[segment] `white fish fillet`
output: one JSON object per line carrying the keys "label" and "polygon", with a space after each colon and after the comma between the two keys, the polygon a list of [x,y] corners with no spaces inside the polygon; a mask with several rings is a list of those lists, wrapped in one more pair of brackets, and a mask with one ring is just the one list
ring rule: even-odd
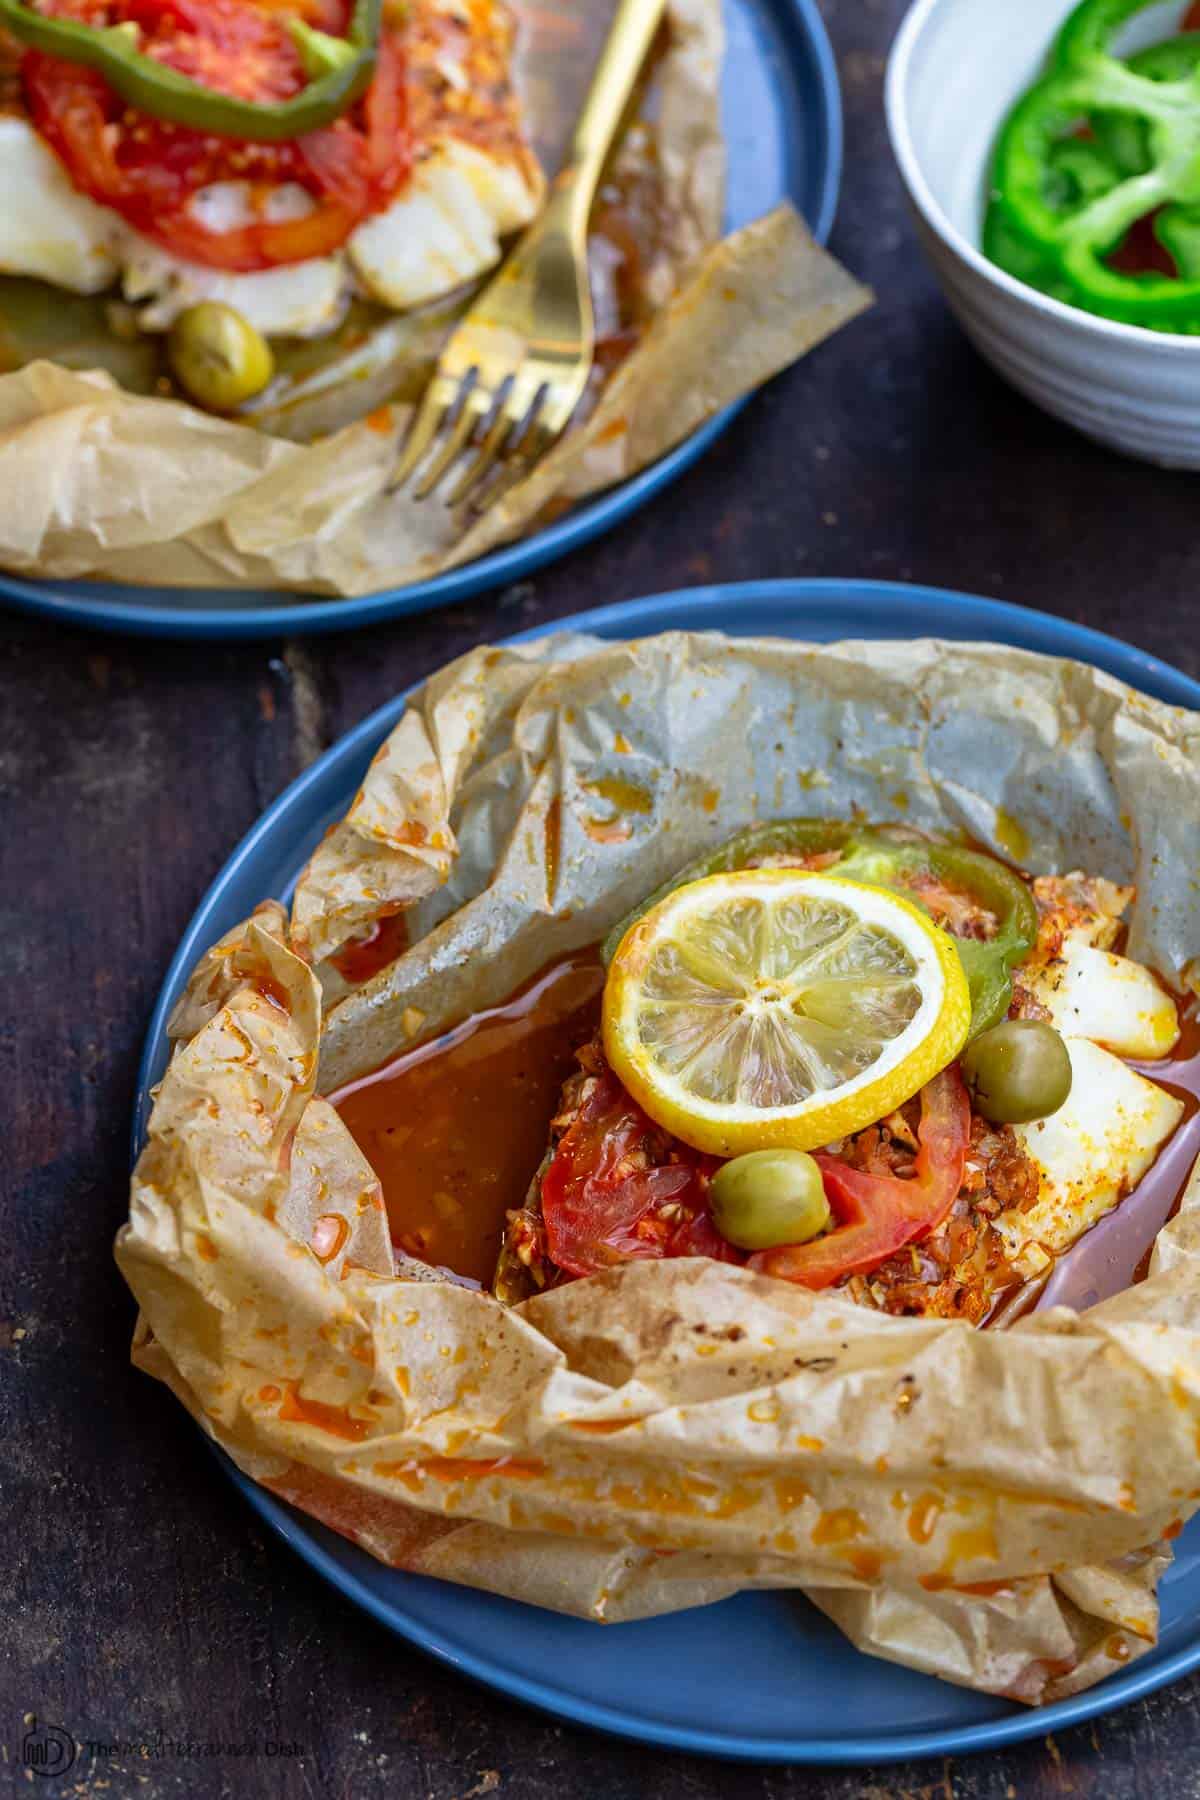
{"label": "white fish fillet", "polygon": [[99,292],[113,284],[120,270],[119,249],[124,227],[117,215],[76,191],[56,157],[24,119],[6,114],[0,120],[0,271],[39,278],[83,295]]}
{"label": "white fish fillet", "polygon": [[[339,253],[261,272],[229,273],[179,259],[131,230],[115,212],[76,192],[60,164],[26,119],[0,116],[0,272],[37,277],[80,293],[99,293],[121,278],[124,297],[138,306],[138,322],[146,332],[165,331],[182,310],[202,299],[221,300],[237,308],[264,336],[297,337],[318,336],[336,327],[353,288],[399,311],[435,301],[496,264],[503,237],[530,220],[540,204],[541,181],[514,162],[448,137],[436,143],[388,209],[360,225]],[[214,184],[196,196],[192,207],[213,226],[226,229],[251,218],[248,183],[233,181]],[[303,190],[287,183],[268,202],[267,217],[298,217],[312,204]]]}

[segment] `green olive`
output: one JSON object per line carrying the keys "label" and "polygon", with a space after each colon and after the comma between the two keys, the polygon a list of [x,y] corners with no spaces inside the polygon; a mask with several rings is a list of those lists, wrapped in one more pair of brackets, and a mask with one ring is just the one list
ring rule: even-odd
{"label": "green olive", "polygon": [[1060,1109],[1070,1093],[1073,1075],[1065,1041],[1053,1027],[1038,1020],[1008,1020],[983,1033],[969,1045],[962,1057],[962,1072],[977,1112],[994,1123],[1021,1123],[1048,1117]]}
{"label": "green olive", "polygon": [[267,340],[235,308],[216,301],[204,301],[184,310],[174,323],[167,342],[170,364],[183,389],[201,406],[214,412],[230,412],[267,387],[274,373],[274,358]]}
{"label": "green olive", "polygon": [[721,1234],[733,1245],[752,1251],[808,1242],[828,1226],[831,1217],[820,1168],[811,1156],[799,1150],[781,1148],[751,1152],[729,1161],[714,1175],[710,1187],[710,1201],[713,1220]]}

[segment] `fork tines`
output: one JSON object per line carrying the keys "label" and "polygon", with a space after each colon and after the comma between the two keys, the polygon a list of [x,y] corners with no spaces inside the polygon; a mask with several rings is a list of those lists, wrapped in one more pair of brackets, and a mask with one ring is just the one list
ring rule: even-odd
{"label": "fork tines", "polygon": [[[433,376],[414,419],[387,490],[395,493],[426,461],[412,492],[419,501],[432,494],[462,455],[475,451],[447,496],[449,506],[467,505],[481,512],[533,467],[558,434],[540,420],[548,394],[547,382],[536,380],[520,369],[502,379],[493,393],[476,367],[459,377],[440,372]],[[501,468],[494,482],[488,480],[498,462]]]}

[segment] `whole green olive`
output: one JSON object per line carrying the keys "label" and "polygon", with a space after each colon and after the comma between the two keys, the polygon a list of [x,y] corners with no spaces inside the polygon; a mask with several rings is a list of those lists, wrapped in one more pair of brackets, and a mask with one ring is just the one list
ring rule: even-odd
{"label": "whole green olive", "polygon": [[190,397],[205,409],[217,412],[230,412],[267,387],[274,373],[274,358],[267,340],[234,308],[221,302],[205,301],[185,309],[174,322],[168,340],[168,357],[175,375]]}
{"label": "whole green olive", "polygon": [[713,1176],[709,1191],[712,1216],[718,1230],[732,1244],[751,1251],[809,1242],[828,1226],[831,1216],[820,1169],[811,1155],[795,1149],[783,1148],[749,1152],[728,1162]]}
{"label": "whole green olive", "polygon": [[1052,1026],[1037,1020],[1007,1020],[985,1032],[969,1044],[962,1057],[962,1072],[976,1110],[985,1118],[996,1123],[1021,1123],[1048,1117],[1060,1109],[1070,1093],[1072,1081],[1071,1061],[1064,1040]]}

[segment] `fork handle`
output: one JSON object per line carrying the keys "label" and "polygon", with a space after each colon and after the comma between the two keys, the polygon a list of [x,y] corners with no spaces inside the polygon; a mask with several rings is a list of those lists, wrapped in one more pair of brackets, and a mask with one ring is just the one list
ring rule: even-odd
{"label": "fork handle", "polygon": [[666,0],[620,0],[574,132],[566,164],[558,177],[558,186],[570,188],[573,202],[587,212],[590,208],[603,163],[612,144],[639,73],[665,10]]}

